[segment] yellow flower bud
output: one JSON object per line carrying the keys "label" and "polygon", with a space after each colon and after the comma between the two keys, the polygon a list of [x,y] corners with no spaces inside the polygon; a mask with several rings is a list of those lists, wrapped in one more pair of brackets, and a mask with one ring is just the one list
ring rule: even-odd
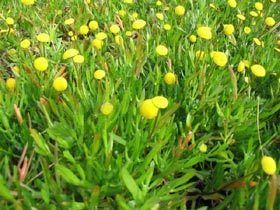
{"label": "yellow flower bud", "polygon": [[251,70],[254,75],[258,77],[264,77],[266,75],[266,71],[264,67],[260,65],[256,64],[251,66]]}
{"label": "yellow flower bud", "polygon": [[25,5],[30,6],[28,5],[33,5],[35,2],[35,0],[21,0],[21,2]]}
{"label": "yellow flower bud", "polygon": [[100,109],[101,113],[105,115],[110,115],[112,113],[113,109],[113,105],[111,103],[107,102],[106,102],[103,104],[102,105]]}
{"label": "yellow flower bud", "polygon": [[64,22],[65,25],[69,25],[74,24],[75,20],[72,18],[68,18],[70,19],[66,19]]}
{"label": "yellow flower bud", "polygon": [[48,34],[44,33],[40,33],[40,34],[36,36],[38,37],[36,37],[39,42],[46,42],[44,43],[49,42],[50,42],[50,38]]}
{"label": "yellow flower bud", "polygon": [[217,51],[215,51],[211,53],[211,57],[215,64],[221,67],[223,67],[227,64],[228,60],[227,55],[225,53]]}
{"label": "yellow flower bud", "polygon": [[235,30],[233,25],[231,24],[226,24],[225,23],[224,28],[223,30],[226,35],[228,35],[228,36],[233,34]]}
{"label": "yellow flower bud", "polygon": [[255,3],[255,7],[258,11],[262,11],[263,9],[263,4],[261,2],[257,2]]}
{"label": "yellow flower bud", "polygon": [[240,61],[237,68],[238,72],[241,72],[245,70],[245,63],[242,61]]}
{"label": "yellow flower bud", "polygon": [[110,27],[110,31],[114,34],[116,34],[120,32],[120,29],[118,25],[115,24]]}
{"label": "yellow flower bud", "polygon": [[167,98],[166,98],[162,96],[157,96],[151,99],[153,104],[158,108],[160,109],[164,109],[168,106],[168,102]]}
{"label": "yellow flower bud", "polygon": [[97,49],[101,49],[103,45],[103,41],[99,39],[94,39],[92,42],[92,46]]}
{"label": "yellow flower bud", "polygon": [[212,34],[211,29],[210,27],[206,27],[202,26],[201,28],[200,26],[197,30],[197,32],[198,36],[204,39],[208,40],[212,39]]}
{"label": "yellow flower bud", "polygon": [[238,5],[237,4],[236,0],[228,0],[228,5],[233,8],[234,8]]}
{"label": "yellow flower bud", "polygon": [[79,51],[75,49],[71,48],[67,50],[66,50],[63,55],[63,59],[65,60],[73,57],[79,54]]}
{"label": "yellow flower bud", "polygon": [[164,24],[164,29],[167,31],[171,30],[171,25],[169,24]]}
{"label": "yellow flower bud", "polygon": [[244,26],[244,31],[247,35],[248,34],[251,32],[251,28],[246,26],[245,28]]}
{"label": "yellow flower bud", "polygon": [[5,18],[7,19],[5,20],[7,25],[13,25],[14,23],[14,19],[10,17],[7,17],[9,18]]}
{"label": "yellow flower bud", "polygon": [[96,39],[103,40],[107,38],[107,34],[103,32],[100,32],[96,34],[95,37]]}
{"label": "yellow flower bud", "polygon": [[96,70],[94,73],[94,78],[98,80],[100,80],[105,77],[106,74],[104,70]]}
{"label": "yellow flower bud", "polygon": [[60,92],[66,90],[68,85],[67,84],[67,80],[63,77],[58,77],[54,80],[53,84],[53,88],[57,91]]}
{"label": "yellow flower bud", "polygon": [[20,47],[24,49],[25,49],[29,48],[31,43],[29,39],[25,39],[20,42]]}
{"label": "yellow flower bud", "polygon": [[198,38],[194,35],[193,35],[189,36],[189,38],[190,42],[195,43],[197,39]]}
{"label": "yellow flower bud", "polygon": [[164,79],[165,83],[169,85],[171,85],[175,84],[176,80],[176,75],[174,73],[170,72],[169,72],[165,74]]}
{"label": "yellow flower bud", "polygon": [[79,29],[80,34],[85,35],[87,35],[89,31],[89,27],[86,25],[82,25]]}
{"label": "yellow flower bud", "polygon": [[6,81],[6,85],[7,89],[12,90],[14,90],[16,86],[16,80],[13,78],[8,78]]}
{"label": "yellow flower bud", "polygon": [[270,27],[274,26],[276,22],[275,21],[272,17],[267,17],[265,20],[266,25]]}
{"label": "yellow flower bud", "polygon": [[207,152],[207,145],[203,143],[199,146],[199,150],[203,153]]}
{"label": "yellow flower bud", "polygon": [[275,174],[276,170],[276,164],[275,160],[271,157],[267,156],[263,156],[261,162],[262,168],[265,173],[269,175],[271,175]]}
{"label": "yellow flower bud", "polygon": [[132,25],[132,28],[138,30],[139,30],[145,27],[146,23],[147,22],[141,19],[137,19],[139,20],[135,20]]}
{"label": "yellow flower bud", "polygon": [[81,64],[84,63],[84,56],[80,55],[77,55],[73,57],[74,64],[75,63]]}
{"label": "yellow flower bud", "polygon": [[156,51],[158,55],[162,56],[166,56],[168,53],[168,49],[163,45],[159,45],[156,47]]}
{"label": "yellow flower bud", "polygon": [[175,14],[179,16],[183,16],[185,13],[185,8],[181,5],[179,5],[175,7]]}
{"label": "yellow flower bud", "polygon": [[91,21],[90,20],[89,25],[90,30],[94,30],[93,31],[98,29],[99,27],[99,25],[97,21]]}
{"label": "yellow flower bud", "polygon": [[144,100],[140,106],[140,112],[143,117],[147,119],[154,119],[158,114],[158,110],[159,110],[154,104],[151,99],[146,99],[148,100]]}
{"label": "yellow flower bud", "polygon": [[39,57],[35,59],[34,62],[34,66],[36,70],[41,71],[45,71],[48,67],[48,60],[46,58],[42,57]]}

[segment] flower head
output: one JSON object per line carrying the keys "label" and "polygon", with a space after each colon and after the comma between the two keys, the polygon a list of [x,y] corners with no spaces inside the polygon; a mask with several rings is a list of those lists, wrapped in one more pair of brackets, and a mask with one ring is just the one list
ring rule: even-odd
{"label": "flower head", "polygon": [[255,7],[258,11],[262,11],[263,9],[263,4],[261,2],[257,2],[255,3]]}
{"label": "flower head", "polygon": [[176,75],[174,73],[170,72],[169,72],[165,74],[164,79],[165,83],[169,85],[171,85],[175,84],[176,80]]}
{"label": "flower head", "polygon": [[50,42],[50,36],[47,34],[45,33],[41,33],[36,36],[38,37],[36,37],[39,42],[44,42],[47,43],[45,42]]}
{"label": "flower head", "polygon": [[140,112],[143,117],[147,119],[154,119],[158,114],[159,109],[156,107],[152,101],[152,99],[148,99],[144,100],[140,106]]}
{"label": "flower head", "polygon": [[120,28],[117,24],[113,24],[110,28],[110,31],[114,34],[116,34],[120,32]]}
{"label": "flower head", "polygon": [[5,20],[7,25],[13,25],[14,23],[14,19],[10,17],[7,17],[9,18],[5,18],[7,19]]}
{"label": "flower head", "polygon": [[95,35],[96,39],[103,40],[107,38],[107,34],[103,32],[100,32]]}
{"label": "flower head", "polygon": [[212,35],[211,28],[209,27],[202,26],[203,27],[199,27],[197,30],[197,32],[198,36],[204,39],[208,40],[212,39]]}
{"label": "flower head", "polygon": [[151,99],[153,104],[158,108],[160,109],[164,109],[168,106],[168,102],[167,98],[166,98],[162,96],[157,96]]}
{"label": "flower head", "polygon": [[68,85],[67,82],[67,80],[63,77],[58,77],[54,80],[53,84],[53,88],[57,91],[60,92],[66,90]]}
{"label": "flower head", "polygon": [[13,78],[8,78],[6,81],[6,85],[7,89],[12,90],[14,90],[16,86],[16,80]]}
{"label": "flower head", "polygon": [[92,44],[93,47],[97,49],[101,49],[103,45],[103,41],[99,39],[97,39],[97,38],[93,40],[91,44]]}
{"label": "flower head", "polygon": [[190,42],[195,43],[197,39],[198,38],[194,35],[190,35],[189,38]]}
{"label": "flower head", "polygon": [[75,63],[81,64],[84,63],[84,56],[80,55],[77,55],[73,57],[74,64]]}
{"label": "flower head", "polygon": [[68,18],[70,19],[66,19],[64,22],[65,25],[70,25],[74,24],[75,21],[74,18]]}
{"label": "flower head", "polygon": [[29,48],[31,43],[29,39],[25,39],[20,42],[20,47],[24,49],[25,49]]}
{"label": "flower head", "polygon": [[185,13],[185,8],[181,5],[179,5],[175,7],[175,14],[179,16],[183,16]]}
{"label": "flower head", "polygon": [[254,75],[258,77],[264,77],[266,75],[266,71],[265,68],[261,65],[256,64],[251,66],[251,70]]}
{"label": "flower head", "polygon": [[137,19],[139,20],[135,20],[132,25],[132,28],[138,30],[139,30],[145,27],[146,23],[147,22],[141,19]]}
{"label": "flower head", "polygon": [[238,5],[237,4],[236,0],[228,0],[228,2],[227,2],[230,7],[234,8]]}
{"label": "flower head", "polygon": [[113,109],[113,105],[109,102],[105,102],[104,105],[103,103],[100,109],[101,113],[105,115],[110,115],[112,113]]}
{"label": "flower head", "polygon": [[48,67],[48,60],[46,58],[42,57],[39,57],[35,59],[34,62],[34,66],[36,70],[41,71],[45,71]]}
{"label": "flower head", "polygon": [[94,78],[98,80],[100,80],[104,78],[106,74],[104,70],[99,70],[101,69],[97,70],[94,72]]}
{"label": "flower head", "polygon": [[80,34],[85,35],[87,35],[89,31],[89,27],[87,25],[83,25],[81,26],[80,26],[79,30]]}
{"label": "flower head", "polygon": [[203,153],[207,152],[207,145],[203,143],[199,146],[199,150]]}
{"label": "flower head", "polygon": [[228,36],[233,34],[235,30],[233,25],[231,24],[226,24],[225,23],[224,28],[223,30],[226,35],[228,35]]}
{"label": "flower head", "polygon": [[213,51],[211,54],[211,57],[215,64],[221,67],[223,67],[227,64],[228,60],[227,55],[225,53],[217,51]]}
{"label": "flower head", "polygon": [[73,57],[79,54],[79,51],[73,48],[69,48],[71,49],[66,50],[63,55],[63,59],[65,60]]}
{"label": "flower head", "polygon": [[21,2],[25,5],[33,5],[35,2],[35,0],[21,0]]}
{"label": "flower head", "polygon": [[265,20],[265,24],[270,27],[274,26],[276,22],[275,21],[272,17],[267,17]]}
{"label": "flower head", "polygon": [[93,31],[98,29],[99,27],[99,26],[98,22],[93,20],[94,21],[90,21],[89,24],[90,31],[91,29]]}
{"label": "flower head", "polygon": [[166,56],[168,54],[168,50],[167,47],[166,47],[163,45],[159,45],[156,47],[156,51],[158,55],[162,56]]}
{"label": "flower head", "polygon": [[275,174],[276,170],[276,164],[275,160],[271,157],[267,156],[263,156],[261,162],[262,168],[265,173],[269,175],[271,175]]}

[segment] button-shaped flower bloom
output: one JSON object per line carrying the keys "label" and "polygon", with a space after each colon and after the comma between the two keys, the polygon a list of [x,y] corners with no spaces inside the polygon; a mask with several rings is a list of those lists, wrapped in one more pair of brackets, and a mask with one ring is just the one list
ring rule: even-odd
{"label": "button-shaped flower bloom", "polygon": [[236,14],[237,18],[243,21],[247,18],[245,16],[241,14],[237,14],[237,16]]}
{"label": "button-shaped flower bloom", "polygon": [[227,2],[230,7],[234,8],[238,5],[237,4],[236,0],[228,0]]}
{"label": "button-shaped flower bloom", "polygon": [[101,40],[103,40],[107,38],[107,34],[103,32],[100,32],[96,34],[95,38]]}
{"label": "button-shaped flower bloom", "polygon": [[11,26],[12,25],[14,24],[14,19],[10,17],[7,17],[9,18],[5,18],[7,19],[5,20],[7,25]]}
{"label": "button-shaped flower bloom", "polygon": [[265,24],[270,27],[273,27],[274,26],[276,22],[275,21],[272,17],[267,17],[265,20]]}
{"label": "button-shaped flower bloom", "polygon": [[207,145],[203,143],[199,146],[199,148],[200,152],[204,153],[207,152]]}
{"label": "button-shaped flower bloom", "polygon": [[99,27],[99,26],[98,22],[93,20],[94,21],[90,21],[89,24],[89,26],[90,30],[94,31],[98,29]]}
{"label": "button-shaped flower bloom", "polygon": [[244,27],[244,31],[247,35],[248,34],[251,32],[251,28],[246,26]]}
{"label": "button-shaped flower bloom", "polygon": [[20,42],[20,47],[24,49],[25,49],[29,48],[31,43],[29,39],[25,39]]}
{"label": "button-shaped flower bloom", "polygon": [[89,27],[86,25],[82,25],[81,27],[80,25],[79,32],[79,33],[83,35],[87,35],[89,31]]}
{"label": "button-shaped flower bloom", "polygon": [[100,109],[101,113],[105,115],[110,115],[112,113],[113,109],[113,105],[109,102],[104,102],[106,103],[103,103]]}
{"label": "button-shaped flower bloom", "polygon": [[73,57],[74,64],[75,63],[81,64],[84,63],[84,56],[80,55],[77,55]]}
{"label": "button-shaped flower bloom", "polygon": [[245,70],[245,66],[246,67],[244,62],[242,61],[240,61],[237,68],[238,72],[243,72]]}
{"label": "button-shaped flower bloom", "polygon": [[54,80],[53,85],[53,87],[55,90],[59,92],[64,91],[67,89],[68,83],[67,85],[67,80],[63,77],[58,77]]}
{"label": "button-shaped flower bloom", "polygon": [[204,39],[208,40],[212,39],[212,34],[211,29],[210,27],[202,26],[200,27],[198,27],[197,32],[198,36]]}
{"label": "button-shaped flower bloom", "polygon": [[70,25],[74,24],[75,21],[74,18],[68,18],[70,19],[66,19],[64,22],[65,25]]}
{"label": "button-shaped flower bloom", "polygon": [[263,9],[263,4],[261,2],[257,2],[255,3],[255,7],[258,11],[262,11]]}
{"label": "button-shaped flower bloom", "polygon": [[171,25],[169,24],[164,24],[164,29],[167,31],[171,30]]}
{"label": "button-shaped flower bloom", "polygon": [[34,65],[35,69],[39,71],[43,71],[47,70],[48,66],[48,60],[46,58],[42,57],[39,57],[34,60]]}
{"label": "button-shaped flower bloom", "polygon": [[233,25],[231,24],[225,24],[223,30],[223,31],[227,36],[228,34],[228,36],[233,34],[235,30]]}
{"label": "button-shaped flower bloom", "polygon": [[271,175],[275,174],[276,170],[276,164],[275,160],[271,157],[267,156],[263,156],[261,162],[262,168],[265,173],[269,175]]}
{"label": "button-shaped flower bloom", "polygon": [[146,23],[147,22],[141,19],[137,19],[139,20],[135,20],[132,25],[132,28],[138,30],[139,30],[145,27]]}
{"label": "button-shaped flower bloom", "polygon": [[189,38],[189,40],[191,43],[195,43],[197,39],[198,38],[194,35],[190,35]]}
{"label": "button-shaped flower bloom", "polygon": [[36,36],[38,37],[36,37],[39,42],[44,42],[42,43],[50,42],[50,36],[46,33],[41,33]]}
{"label": "button-shaped flower bloom", "polygon": [[143,117],[147,119],[154,119],[158,114],[159,109],[156,107],[152,101],[152,99],[148,99],[144,100],[140,106],[140,112]]}
{"label": "button-shaped flower bloom", "polygon": [[8,78],[6,81],[6,85],[7,89],[12,90],[14,90],[16,86],[16,80],[13,78]]}
{"label": "button-shaped flower bloom", "polygon": [[25,5],[30,6],[28,5],[33,5],[35,2],[35,0],[21,0],[21,2]]}
{"label": "button-shaped flower bloom", "polygon": [[256,64],[251,66],[251,70],[254,75],[258,77],[264,77],[266,75],[266,71],[264,67],[262,65]]}
{"label": "button-shaped flower bloom", "polygon": [[165,74],[164,79],[165,83],[169,85],[171,85],[175,84],[176,80],[176,75],[174,73],[170,72],[169,72]]}
{"label": "button-shaped flower bloom", "polygon": [[96,70],[94,73],[94,78],[98,80],[100,80],[104,78],[106,74],[104,70],[98,69],[100,70]]}
{"label": "button-shaped flower bloom", "polygon": [[222,67],[223,67],[227,64],[228,60],[228,58],[226,54],[222,52],[218,51],[214,51],[212,52],[211,53],[211,57],[214,63],[219,66]]}
{"label": "button-shaped flower bloom", "polygon": [[157,96],[153,98],[152,97],[152,102],[156,107],[160,109],[164,109],[168,106],[168,102],[167,98],[166,98],[162,96]]}
{"label": "button-shaped flower bloom", "polygon": [[179,16],[183,16],[185,14],[185,10],[184,6],[180,5],[179,5],[175,7],[175,14]]}
{"label": "button-shaped flower bloom", "polygon": [[110,29],[111,33],[116,34],[120,32],[120,27],[116,24],[112,24],[114,25],[111,25]]}
{"label": "button-shaped flower bloom", "polygon": [[168,50],[166,46],[162,45],[158,45],[156,48],[156,53],[161,56],[166,56],[168,54]]}
{"label": "button-shaped flower bloom", "polygon": [[103,41],[99,39],[94,39],[91,44],[92,44],[93,47],[97,49],[101,49],[103,45]]}
{"label": "button-shaped flower bloom", "polygon": [[66,50],[63,55],[63,59],[65,60],[73,57],[79,54],[79,51],[73,48],[69,48],[71,49]]}

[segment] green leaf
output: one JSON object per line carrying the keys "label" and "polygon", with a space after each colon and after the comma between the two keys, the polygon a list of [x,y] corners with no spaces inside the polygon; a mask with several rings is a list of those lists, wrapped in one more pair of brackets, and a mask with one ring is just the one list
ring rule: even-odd
{"label": "green leaf", "polygon": [[14,200],[13,196],[9,189],[7,188],[4,180],[2,176],[0,174],[0,196],[9,201],[10,201]]}
{"label": "green leaf", "polygon": [[37,146],[37,152],[43,155],[50,155],[51,153],[49,148],[47,144],[41,135],[34,129],[30,129],[30,133],[35,142]]}
{"label": "green leaf", "polygon": [[71,184],[79,186],[83,184],[82,183],[80,179],[69,169],[62,165],[56,165],[56,170],[59,175],[67,182]]}
{"label": "green leaf", "polygon": [[143,192],[142,192],[133,178],[129,173],[125,167],[121,169],[121,177],[127,188],[132,195],[135,200],[141,202],[143,201],[144,197],[144,196]]}

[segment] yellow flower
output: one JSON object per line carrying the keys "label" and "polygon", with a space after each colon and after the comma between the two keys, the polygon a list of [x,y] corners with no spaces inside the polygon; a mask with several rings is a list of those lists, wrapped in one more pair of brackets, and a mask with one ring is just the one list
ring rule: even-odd
{"label": "yellow flower", "polygon": [[20,70],[18,66],[14,66],[13,68],[12,66],[12,71],[16,72],[18,75],[20,72]]}
{"label": "yellow flower", "polygon": [[228,35],[228,36],[233,34],[235,30],[233,25],[231,24],[226,24],[225,23],[224,28],[223,30],[226,35]]}
{"label": "yellow flower", "polygon": [[141,19],[137,19],[139,20],[135,20],[132,25],[132,28],[138,30],[139,30],[145,27],[146,23],[147,22]]}
{"label": "yellow flower", "polygon": [[198,36],[204,39],[209,40],[213,37],[212,36],[211,28],[209,27],[201,26],[203,27],[199,27],[197,30],[197,32]]}
{"label": "yellow flower", "polygon": [[29,39],[25,39],[20,42],[20,47],[25,49],[29,48],[31,43]]}
{"label": "yellow flower", "polygon": [[65,25],[69,25],[74,24],[75,20],[72,18],[68,18],[70,19],[66,19],[64,22]]}
{"label": "yellow flower", "polygon": [[101,49],[103,45],[103,41],[98,39],[94,39],[91,44],[92,44],[93,47],[97,49]]}
{"label": "yellow flower", "polygon": [[262,168],[265,173],[269,175],[271,175],[275,174],[276,170],[276,164],[275,160],[271,157],[267,156],[263,156],[261,162]]}
{"label": "yellow flower", "polygon": [[247,18],[245,16],[241,14],[237,14],[237,18],[243,21]]}
{"label": "yellow flower", "polygon": [[189,38],[190,42],[195,43],[197,39],[198,38],[194,35],[193,35],[189,36]]}
{"label": "yellow flower", "polygon": [[124,17],[126,15],[126,11],[124,10],[119,10],[118,13],[119,16]]}
{"label": "yellow flower", "polygon": [[228,5],[233,8],[235,8],[237,6],[237,2],[234,0],[228,0]]}
{"label": "yellow flower", "polygon": [[21,2],[25,5],[33,5],[35,2],[35,0],[21,0]]}
{"label": "yellow flower", "polygon": [[242,60],[242,61],[245,65],[245,67],[249,68],[251,64],[249,60]]}
{"label": "yellow flower", "polygon": [[123,45],[123,39],[120,35],[116,35],[115,38],[115,40],[116,44],[121,45]]}
{"label": "yellow flower", "polygon": [[261,2],[257,2],[255,3],[255,7],[258,11],[262,11],[263,9],[263,4]]}
{"label": "yellow flower", "polygon": [[110,115],[112,113],[113,109],[113,105],[109,102],[105,102],[104,105],[103,103],[100,109],[101,113],[105,115]]}
{"label": "yellow flower", "polygon": [[125,34],[126,36],[130,37],[134,34],[130,31],[127,31]]}
{"label": "yellow flower", "polygon": [[196,58],[199,60],[202,60],[204,58],[205,52],[203,51],[198,50],[200,51],[196,51],[195,56],[196,54]]}
{"label": "yellow flower", "polygon": [[242,61],[240,61],[237,68],[238,72],[241,72],[245,70],[245,63]]}
{"label": "yellow flower", "polygon": [[219,67],[223,67],[227,64],[228,60],[227,55],[225,53],[217,51],[213,51],[212,53],[211,51],[211,57],[216,65],[221,66]]}
{"label": "yellow flower", "polygon": [[165,74],[164,79],[165,83],[169,85],[171,85],[175,84],[176,80],[176,75],[174,73],[170,72],[169,72]]}
{"label": "yellow flower", "polygon": [[16,86],[16,80],[13,78],[8,78],[6,81],[6,87],[10,90],[14,90]]}
{"label": "yellow flower", "polygon": [[156,3],[157,6],[162,6],[162,2],[158,0]]}
{"label": "yellow flower", "polygon": [[103,40],[107,38],[107,34],[103,32],[100,32],[95,35],[96,39]]}
{"label": "yellow flower", "polygon": [[80,55],[77,55],[73,57],[74,64],[75,63],[81,64],[84,63],[84,56]]}
{"label": "yellow flower", "polygon": [[158,114],[159,109],[155,106],[151,99],[146,99],[148,100],[144,100],[140,106],[140,113],[144,118],[149,119],[154,119]]}
{"label": "yellow flower", "polygon": [[123,2],[129,4],[133,4],[133,0],[123,0]]}
{"label": "yellow flower", "polygon": [[34,62],[34,66],[36,70],[41,71],[45,71],[48,67],[48,60],[46,58],[42,57],[39,57],[35,59]]}
{"label": "yellow flower", "polygon": [[89,27],[86,25],[82,25],[79,29],[80,34],[85,35],[87,35],[89,31]]}
{"label": "yellow flower", "polygon": [[66,50],[63,55],[63,59],[65,60],[73,57],[79,54],[79,51],[73,48],[69,48],[71,49]]}
{"label": "yellow flower", "polygon": [[179,5],[175,7],[175,14],[179,16],[183,16],[185,13],[185,8],[181,5]]}
{"label": "yellow flower", "polygon": [[9,18],[5,18],[7,19],[5,20],[7,25],[13,25],[14,23],[14,19],[10,17],[7,17]]}
{"label": "yellow flower", "polygon": [[251,32],[251,28],[246,26],[244,27],[244,31],[247,35],[248,34]]}
{"label": "yellow flower", "polygon": [[57,91],[60,92],[66,90],[68,85],[67,82],[67,80],[63,77],[58,77],[54,80],[53,84],[53,88]]}
{"label": "yellow flower", "polygon": [[114,34],[116,34],[120,32],[120,29],[118,25],[114,24],[110,27],[110,31]]}
{"label": "yellow flower", "polygon": [[270,27],[274,26],[276,22],[275,21],[272,17],[267,17],[265,20],[265,24]]}
{"label": "yellow flower", "polygon": [[258,13],[254,11],[250,11],[250,13],[249,14],[254,17],[257,17],[258,15]]}
{"label": "yellow flower", "polygon": [[256,38],[253,38],[254,43],[259,46],[262,46],[263,44],[262,40],[261,42],[260,39]]}
{"label": "yellow flower", "polygon": [[90,21],[89,24],[89,28],[94,31],[95,29],[96,31],[99,27],[99,26],[98,22],[93,20],[94,21]]}
{"label": "yellow flower", "polygon": [[156,51],[158,55],[162,56],[166,56],[168,53],[168,49],[163,45],[159,45],[156,47]]}
{"label": "yellow flower", "polygon": [[132,16],[134,19],[138,18],[138,13],[137,12],[133,12],[132,15]]}
{"label": "yellow flower", "polygon": [[73,31],[69,31],[68,34],[70,37],[74,36],[74,32]]}
{"label": "yellow flower", "polygon": [[160,20],[164,20],[164,15],[161,13],[156,13],[156,17]]}
{"label": "yellow flower", "polygon": [[264,67],[260,65],[256,64],[251,66],[251,70],[254,75],[258,77],[264,77],[266,75],[266,71]]}
{"label": "yellow flower", "polygon": [[104,70],[96,70],[94,73],[94,78],[98,80],[100,80],[105,77],[106,74]]}
{"label": "yellow flower", "polygon": [[36,37],[39,42],[50,42],[50,38],[48,34],[44,33],[39,33],[41,34],[37,35],[37,37]]}
{"label": "yellow flower", "polygon": [[167,98],[166,98],[162,96],[157,96],[151,99],[153,104],[158,108],[160,109],[164,109],[168,106],[168,102]]}
{"label": "yellow flower", "polygon": [[203,143],[199,146],[199,148],[200,152],[204,153],[207,152],[207,145]]}
{"label": "yellow flower", "polygon": [[164,24],[164,29],[167,31],[171,30],[171,25],[169,24]]}

